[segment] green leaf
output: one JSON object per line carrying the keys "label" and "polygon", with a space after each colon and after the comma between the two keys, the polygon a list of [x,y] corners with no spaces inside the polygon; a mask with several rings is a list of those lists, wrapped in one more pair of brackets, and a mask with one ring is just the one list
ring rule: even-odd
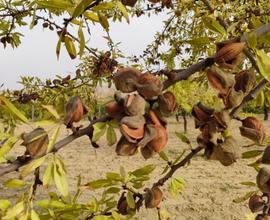
{"label": "green leaf", "polygon": [[128,190],[126,197],[128,206],[132,209],[136,208],[135,207],[135,201],[133,197],[133,194],[129,191]]}
{"label": "green leaf", "polygon": [[141,176],[150,174],[155,168],[155,165],[151,164],[149,165],[147,165],[141,168],[134,170],[136,171],[131,172],[131,174],[137,177],[140,177]]}
{"label": "green leaf", "polygon": [[179,178],[174,178],[172,179],[169,187],[169,191],[173,197],[177,197],[179,193],[181,193],[183,191],[185,182],[184,181],[183,179],[178,177]]}
{"label": "green leaf", "polygon": [[10,205],[11,205],[11,202],[8,200],[0,200],[0,210],[3,211],[7,210]]}
{"label": "green leaf", "polygon": [[68,188],[68,184],[65,172],[63,172],[65,169],[60,161],[56,161],[60,159],[57,159],[57,157],[53,166],[53,178],[56,186],[60,193],[64,196],[68,196],[69,192]]}
{"label": "green leaf", "polygon": [[3,96],[0,95],[0,101],[4,102],[4,106],[6,107],[8,111],[22,121],[22,122],[27,123],[28,123],[28,120],[23,113],[16,108],[12,103]]}
{"label": "green leaf", "polygon": [[256,187],[257,185],[257,184],[253,182],[247,181],[245,182],[241,182],[240,184],[242,185]]}
{"label": "green leaf", "polygon": [[70,2],[72,1],[58,0],[48,0],[46,1],[41,0],[37,1],[38,6],[42,8],[42,7],[46,8],[50,10],[68,10],[66,9],[73,7],[74,5]]}
{"label": "green leaf", "polygon": [[117,187],[112,187],[108,188],[105,192],[108,194],[116,194],[120,192],[120,189]]}
{"label": "green leaf", "polygon": [[71,59],[75,59],[77,55],[77,54],[74,42],[73,41],[69,36],[65,36],[65,46],[69,55],[71,58]]}
{"label": "green leaf", "polygon": [[101,3],[100,3],[92,8],[92,11],[100,11],[113,9],[115,7],[115,3],[113,2],[103,2]]}
{"label": "green leaf", "polygon": [[122,3],[121,1],[117,1],[116,4],[118,8],[128,23],[129,23],[129,18],[128,13],[126,8]]}
{"label": "green leaf", "polygon": [[105,30],[108,31],[109,31],[109,25],[107,17],[103,14],[102,13],[98,13],[98,15],[100,23]]}
{"label": "green leaf", "polygon": [[94,22],[99,22],[99,18],[97,14],[92,12],[85,12],[84,15],[85,17]]}
{"label": "green leaf", "polygon": [[98,180],[97,180],[89,182],[86,184],[84,186],[91,190],[100,188],[110,186],[112,183],[112,181],[107,179],[100,179]]}
{"label": "green leaf", "polygon": [[118,212],[114,211],[112,211],[112,216],[114,220],[121,220],[121,218]]}
{"label": "green leaf", "polygon": [[106,134],[107,140],[107,142],[109,146],[111,146],[116,143],[117,139],[116,133],[112,127],[110,126],[108,126],[107,131],[107,136]]}
{"label": "green leaf", "polygon": [[43,186],[47,187],[48,186],[49,186],[53,178],[53,163],[54,162],[50,161],[44,173],[42,183],[43,181]]}
{"label": "green leaf", "polygon": [[24,205],[23,201],[22,201],[18,203],[13,207],[11,207],[11,208],[7,210],[6,215],[2,218],[3,220],[15,218],[18,215],[24,211]]}
{"label": "green leaf", "polygon": [[46,155],[42,157],[37,159],[32,160],[32,161],[24,166],[23,167],[21,171],[20,170],[21,177],[25,177],[26,176],[37,168],[42,165],[46,158]]}
{"label": "green leaf", "polygon": [[59,135],[60,130],[61,126],[60,124],[55,130],[50,140],[49,139],[49,143],[47,147],[47,151],[46,152],[48,153],[52,151],[55,144]]}
{"label": "green leaf", "polygon": [[239,203],[243,202],[247,200],[253,195],[257,193],[257,191],[249,191],[251,192],[247,192],[244,196],[240,197],[237,198],[232,201],[235,203]]}
{"label": "green leaf", "polygon": [[56,50],[57,59],[59,59],[60,52],[62,43],[61,38],[63,37],[61,36],[60,35],[57,43]]}
{"label": "green leaf", "polygon": [[19,188],[25,186],[26,184],[23,180],[17,179],[12,179],[5,181],[3,185],[6,187],[11,188]]}
{"label": "green leaf", "polygon": [[12,148],[18,140],[19,138],[14,136],[9,138],[8,138],[1,147],[0,150],[0,158],[7,154]]}
{"label": "green leaf", "polygon": [[210,17],[203,17],[202,19],[207,28],[215,33],[219,33],[220,34],[224,37],[227,35],[226,31],[222,25],[214,18]]}
{"label": "green leaf", "polygon": [[255,50],[257,59],[257,63],[260,71],[260,74],[268,81],[270,81],[270,57],[263,51],[265,50]]}
{"label": "green leaf", "polygon": [[106,177],[107,179],[117,181],[121,181],[122,180],[122,176],[121,178],[120,174],[111,172],[107,172],[109,173],[106,173]]}
{"label": "green leaf", "polygon": [[31,213],[31,220],[40,220],[39,216],[32,208]]}
{"label": "green leaf", "polygon": [[255,49],[257,45],[257,37],[255,32],[252,32],[248,34],[247,41],[249,47],[253,49]]}
{"label": "green leaf", "polygon": [[42,105],[42,107],[49,111],[58,121],[60,118],[60,117],[53,105]]}
{"label": "green leaf", "polygon": [[93,125],[94,129],[92,141],[95,142],[97,142],[101,136],[103,136],[106,131],[106,123],[104,122],[98,122]]}
{"label": "green leaf", "polygon": [[110,216],[102,215],[98,215],[94,217],[93,220],[112,220]]}
{"label": "green leaf", "polygon": [[250,151],[249,151],[242,153],[242,158],[247,159],[256,157],[262,154],[263,152],[263,150],[252,150]]}
{"label": "green leaf", "polygon": [[164,160],[165,161],[169,161],[169,159],[165,152],[163,151],[162,150],[159,154],[160,158]]}
{"label": "green leaf", "polygon": [[81,23],[78,30],[78,35],[80,42],[80,48],[79,53],[80,57],[82,57],[85,47],[85,40],[83,31],[82,27],[82,23]]}
{"label": "green leaf", "polygon": [[72,17],[75,18],[82,14],[85,10],[93,1],[94,0],[81,0],[80,2],[75,8],[73,12]]}
{"label": "green leaf", "polygon": [[182,142],[188,144],[189,146],[191,142],[190,141],[184,134],[179,132],[175,132],[176,135]]}
{"label": "green leaf", "polygon": [[43,208],[49,209],[51,208],[55,208],[62,209],[66,207],[67,206],[63,203],[59,201],[53,200],[39,200],[38,202],[37,200],[37,205]]}

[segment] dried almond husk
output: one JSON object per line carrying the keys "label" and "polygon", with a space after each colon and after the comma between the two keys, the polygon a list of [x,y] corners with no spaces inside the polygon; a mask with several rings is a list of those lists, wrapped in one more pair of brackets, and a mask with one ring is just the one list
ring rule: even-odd
{"label": "dried almond husk", "polygon": [[119,69],[117,73],[114,75],[113,79],[117,90],[120,90],[121,92],[128,93],[132,92],[136,90],[136,84],[141,73],[140,71],[134,68],[127,67],[129,68],[123,68]]}
{"label": "dried almond husk", "polygon": [[217,52],[214,58],[216,63],[225,63],[232,64],[235,59],[241,54],[244,49],[246,44],[243,42],[233,42],[235,43],[230,43],[226,44],[223,46],[218,48]]}
{"label": "dried almond husk", "polygon": [[[198,104],[193,106],[192,112],[192,116],[193,115],[196,120],[197,118],[197,124],[200,125],[200,122],[205,122],[209,121],[209,120],[214,112],[214,110],[209,108],[205,106],[200,102]],[[195,125],[196,127],[196,124]]]}
{"label": "dried almond husk", "polygon": [[206,142],[210,142],[216,145],[220,135],[217,130],[217,125],[215,121],[211,120],[207,122],[200,127],[201,132],[202,136],[202,137]]}
{"label": "dried almond husk", "polygon": [[145,207],[148,208],[154,208],[158,207],[158,206],[162,200],[163,196],[163,194],[159,187],[153,187],[151,190],[149,189],[144,190],[146,191],[145,198]]}
{"label": "dried almond husk", "polygon": [[31,154],[29,155],[33,158],[37,158],[42,156],[46,154],[47,148],[49,142],[49,138],[47,133],[44,129],[39,127],[28,133],[23,133],[21,136],[21,137],[23,141],[22,145],[26,147],[26,154]]}
{"label": "dried almond husk", "polygon": [[147,99],[152,99],[152,98],[161,94],[163,88],[163,84],[162,83],[157,76],[154,75],[150,73],[146,73],[139,76],[138,82],[136,85],[138,93]]}
{"label": "dried almond husk", "polygon": [[69,128],[72,126],[73,122],[77,122],[81,120],[84,115],[87,114],[88,110],[79,96],[75,96],[70,98],[65,107],[65,111],[64,124]]}
{"label": "dried almond husk", "polygon": [[124,112],[124,106],[120,105],[115,101],[111,101],[113,102],[109,102],[105,107],[105,109],[107,113],[110,117],[116,118],[121,117],[121,116]]}
{"label": "dried almond husk", "polygon": [[234,88],[231,88],[228,93],[224,98],[223,96],[223,101],[226,108],[226,109],[230,109],[236,107],[240,105],[244,97],[244,95],[242,91],[235,91]]}
{"label": "dried almond husk", "polygon": [[213,115],[215,120],[219,126],[219,127],[223,129],[227,129],[230,122],[231,121],[231,117],[229,115],[228,111],[224,110],[220,112],[215,112]]}
{"label": "dried almond husk", "polygon": [[124,156],[130,156],[134,155],[137,151],[137,147],[138,148],[136,143],[132,143],[128,142],[128,141],[123,135],[118,142],[116,146],[116,150],[115,150],[117,154],[117,155]]}
{"label": "dried almond husk", "polygon": [[261,191],[261,192],[269,194],[270,192],[270,170],[268,168],[264,167],[262,167],[259,171],[256,178],[257,185],[258,187]]}
{"label": "dried almond husk", "polygon": [[262,197],[256,194],[254,195],[252,195],[249,199],[249,207],[250,209],[253,213],[262,211],[265,205],[265,202]]}
{"label": "dried almond husk", "polygon": [[235,75],[235,82],[236,82],[234,86],[235,91],[243,91],[243,93],[249,92],[255,85],[256,81],[256,75],[254,71],[250,70],[244,70],[242,71],[241,71]]}
{"label": "dried almond husk", "polygon": [[138,146],[142,148],[146,146],[149,142],[155,138],[157,134],[157,132],[154,125],[150,124],[146,124],[145,128],[144,137],[138,142]]}
{"label": "dried almond husk", "polygon": [[158,153],[162,151],[166,145],[168,140],[168,136],[167,133],[166,128],[162,126],[160,121],[159,120],[155,112],[151,110],[149,111],[149,115],[156,130],[156,134],[155,138],[150,141],[147,146],[156,152],[158,152]]}
{"label": "dried almond husk", "polygon": [[233,86],[235,82],[234,76],[231,74],[223,72],[222,70],[215,66],[213,66],[207,70],[207,77],[209,84],[221,94],[227,94],[227,93],[232,86],[233,88]]}
{"label": "dried almond husk", "polygon": [[146,159],[147,160],[148,159],[152,157],[153,157],[153,156],[155,153],[155,151],[151,148],[146,145],[145,147],[141,147],[140,150],[141,153],[145,160]]}
{"label": "dried almond husk", "polygon": [[242,122],[242,126],[240,127],[240,131],[241,135],[250,139],[254,141],[255,143],[260,144],[265,140],[266,134],[266,130],[263,124],[260,120],[255,117],[246,117]]}
{"label": "dried almond husk", "polygon": [[234,163],[238,159],[241,157],[241,152],[239,146],[238,147],[236,140],[231,136],[227,136],[229,137],[226,137],[224,142],[215,146],[212,153],[211,158],[214,158],[218,160],[222,165],[227,166],[228,166]]}
{"label": "dried almond husk", "polygon": [[169,91],[168,91],[164,93],[163,94],[158,96],[158,107],[160,111],[164,114],[170,114],[175,111],[176,107],[176,99],[173,93]]}
{"label": "dried almond husk", "polygon": [[127,116],[123,118],[122,117],[120,128],[121,133],[124,135],[129,142],[136,143],[138,139],[139,139],[143,138],[144,134],[144,128],[145,120],[143,116],[137,115],[139,116]]}
{"label": "dried almond husk", "polygon": [[264,151],[261,161],[263,164],[270,164],[270,145],[268,145],[264,150]]}
{"label": "dried almond husk", "polygon": [[124,106],[125,108],[125,112],[129,115],[135,116],[136,115],[144,115],[145,111],[146,102],[144,98],[137,94],[131,94],[126,97],[126,98]]}

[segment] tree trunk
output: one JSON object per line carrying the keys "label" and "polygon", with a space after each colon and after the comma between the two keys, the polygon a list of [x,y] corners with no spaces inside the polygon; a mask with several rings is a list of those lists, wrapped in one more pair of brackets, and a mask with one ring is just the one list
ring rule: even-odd
{"label": "tree trunk", "polygon": [[182,114],[184,122],[184,132],[187,133],[187,123],[186,114],[184,111]]}
{"label": "tree trunk", "polygon": [[268,120],[269,115],[268,114],[268,106],[267,108],[266,104],[264,104],[264,119],[265,121]]}

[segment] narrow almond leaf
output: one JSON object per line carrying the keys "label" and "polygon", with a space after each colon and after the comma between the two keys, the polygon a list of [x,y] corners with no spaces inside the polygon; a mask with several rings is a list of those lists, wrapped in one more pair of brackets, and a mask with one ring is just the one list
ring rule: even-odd
{"label": "narrow almond leaf", "polygon": [[42,157],[37,159],[32,160],[32,161],[24,166],[23,167],[21,171],[20,170],[21,177],[25,177],[26,176],[37,168],[42,165],[46,158],[46,155]]}
{"label": "narrow almond leaf", "polygon": [[42,107],[49,111],[58,121],[60,118],[60,117],[53,105],[42,105]]}
{"label": "narrow almond leaf", "polygon": [[53,178],[53,163],[52,161],[50,162],[49,163],[44,173],[42,181],[43,182],[43,186],[48,187],[50,185]]}
{"label": "narrow almond leaf", "polygon": [[77,54],[74,42],[73,41],[69,36],[65,36],[65,46],[69,55],[71,58],[71,59],[75,59],[77,55]]}
{"label": "narrow almond leaf", "polygon": [[179,132],[175,132],[176,135],[182,142],[187,144],[190,145],[190,140],[185,136],[187,135],[183,135],[185,134]]}
{"label": "narrow almond leaf", "polygon": [[92,12],[85,12],[84,15],[85,17],[94,22],[99,22],[99,18],[97,14]]}
{"label": "narrow almond leaf", "polygon": [[55,144],[59,135],[61,125],[59,125],[55,130],[51,138],[47,147],[47,153],[51,152],[52,151]]}
{"label": "narrow almond leaf", "polygon": [[240,184],[242,185],[256,187],[257,185],[257,184],[253,182],[247,181],[245,182],[241,182]]}
{"label": "narrow almond leaf", "polygon": [[98,13],[98,15],[100,23],[105,30],[108,31],[109,31],[109,25],[107,17],[103,14],[102,13]]}
{"label": "narrow almond leaf", "polygon": [[55,184],[58,190],[65,198],[66,195],[67,197],[69,193],[68,189],[68,185],[66,177],[66,175],[65,175],[59,171],[60,169],[59,165],[55,163],[54,162],[53,169],[53,176]]}
{"label": "narrow almond leaf", "polygon": [[82,28],[82,22],[80,26],[79,25],[78,35],[80,42],[80,49],[79,53],[80,57],[82,57],[85,47],[85,41],[84,34]]}
{"label": "narrow almond leaf", "polygon": [[24,211],[24,205],[23,201],[22,201],[18,203],[14,206],[7,210],[6,214],[3,218],[2,216],[2,220],[5,220],[14,218],[18,215]]}
{"label": "narrow almond leaf", "polygon": [[247,159],[256,157],[262,154],[263,152],[263,150],[252,150],[250,151],[249,151],[242,153],[242,158]]}
{"label": "narrow almond leaf", "polygon": [[136,208],[135,207],[135,201],[133,197],[133,195],[129,190],[126,196],[128,206],[132,209]]}
{"label": "narrow almond leaf", "polygon": [[31,213],[31,220],[40,220],[39,216],[32,208]]}
{"label": "narrow almond leaf", "polygon": [[266,80],[270,81],[270,58],[264,50],[255,50],[257,59],[257,63],[260,71],[260,73]]}
{"label": "narrow almond leaf", "polygon": [[5,187],[13,189],[22,187],[26,185],[26,184],[23,180],[17,179],[12,179],[5,181],[3,184]]}
{"label": "narrow almond leaf", "polygon": [[107,129],[107,133],[106,138],[107,136],[107,142],[109,146],[111,146],[116,143],[117,139],[116,133],[114,129],[110,126],[109,125]]}
{"label": "narrow almond leaf", "polygon": [[19,138],[15,136],[11,137],[5,141],[3,145],[1,146],[0,151],[0,158],[1,158],[9,152],[18,140]]}
{"label": "narrow almond leaf", "polygon": [[169,161],[169,159],[165,152],[163,151],[162,150],[159,154],[160,158],[164,160],[165,161]]}
{"label": "narrow almond leaf", "polygon": [[61,48],[62,40],[61,42],[61,37],[60,35],[57,43],[56,50],[57,59],[59,59],[60,52]]}
{"label": "narrow almond leaf", "polygon": [[28,120],[23,113],[16,108],[12,103],[3,96],[0,96],[0,101],[4,102],[4,104],[8,111],[11,113],[23,122],[26,123],[28,123]]}
{"label": "narrow almond leaf", "polygon": [[81,15],[85,10],[93,1],[94,0],[81,0],[80,2],[75,8],[73,12],[72,17],[75,18]]}
{"label": "narrow almond leaf", "polygon": [[151,164],[149,165],[147,165],[141,168],[134,170],[136,171],[131,172],[131,174],[137,177],[139,177],[144,175],[148,175],[155,169],[155,165]]}
{"label": "narrow almond leaf", "polygon": [[129,18],[128,13],[126,8],[122,3],[121,1],[117,1],[117,3],[116,3],[118,8],[125,18],[127,22],[128,24],[129,22]]}

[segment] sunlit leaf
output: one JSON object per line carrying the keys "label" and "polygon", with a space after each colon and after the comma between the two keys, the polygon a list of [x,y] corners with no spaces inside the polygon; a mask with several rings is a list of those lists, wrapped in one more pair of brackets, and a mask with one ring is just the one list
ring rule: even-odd
{"label": "sunlit leaf", "polygon": [[135,208],[135,201],[133,197],[133,194],[129,191],[128,190],[126,197],[128,206],[133,209]]}
{"label": "sunlit leaf", "polygon": [[106,138],[107,136],[107,142],[109,146],[111,146],[116,143],[117,139],[116,133],[114,129],[110,126],[109,125],[107,129],[107,133]]}
{"label": "sunlit leaf", "polygon": [[77,54],[74,42],[73,41],[69,36],[65,36],[65,46],[69,55],[71,58],[71,59],[75,59],[77,55]]}
{"label": "sunlit leaf", "polygon": [[247,159],[256,157],[262,154],[263,152],[263,150],[252,150],[250,151],[249,151],[242,153],[242,158]]}
{"label": "sunlit leaf", "polygon": [[147,165],[141,168],[134,170],[136,171],[131,172],[131,174],[137,177],[139,177],[143,175],[147,175],[151,173],[155,168],[155,165],[150,165],[152,164],[148,165]]}
{"label": "sunlit leaf", "polygon": [[59,135],[60,130],[61,126],[59,125],[55,130],[52,136],[49,141],[49,143],[47,147],[47,153],[52,151],[55,144]]}
{"label": "sunlit leaf", "polygon": [[20,172],[21,176],[24,177],[31,173],[33,171],[37,168],[42,165],[46,158],[46,155],[42,157],[37,159],[32,160],[31,162],[22,167],[21,171]]}
{"label": "sunlit leaf", "polygon": [[2,184],[6,187],[11,188],[19,188],[25,186],[26,184],[23,180],[17,179],[11,179],[6,181]]}
{"label": "sunlit leaf", "polygon": [[3,220],[10,219],[14,218],[15,217],[24,211],[24,205],[23,201],[22,201],[18,203],[14,206],[7,210],[6,215],[3,217],[2,218]]}
{"label": "sunlit leaf", "polygon": [[42,107],[49,111],[58,121],[60,118],[60,117],[53,105],[42,105]]}

